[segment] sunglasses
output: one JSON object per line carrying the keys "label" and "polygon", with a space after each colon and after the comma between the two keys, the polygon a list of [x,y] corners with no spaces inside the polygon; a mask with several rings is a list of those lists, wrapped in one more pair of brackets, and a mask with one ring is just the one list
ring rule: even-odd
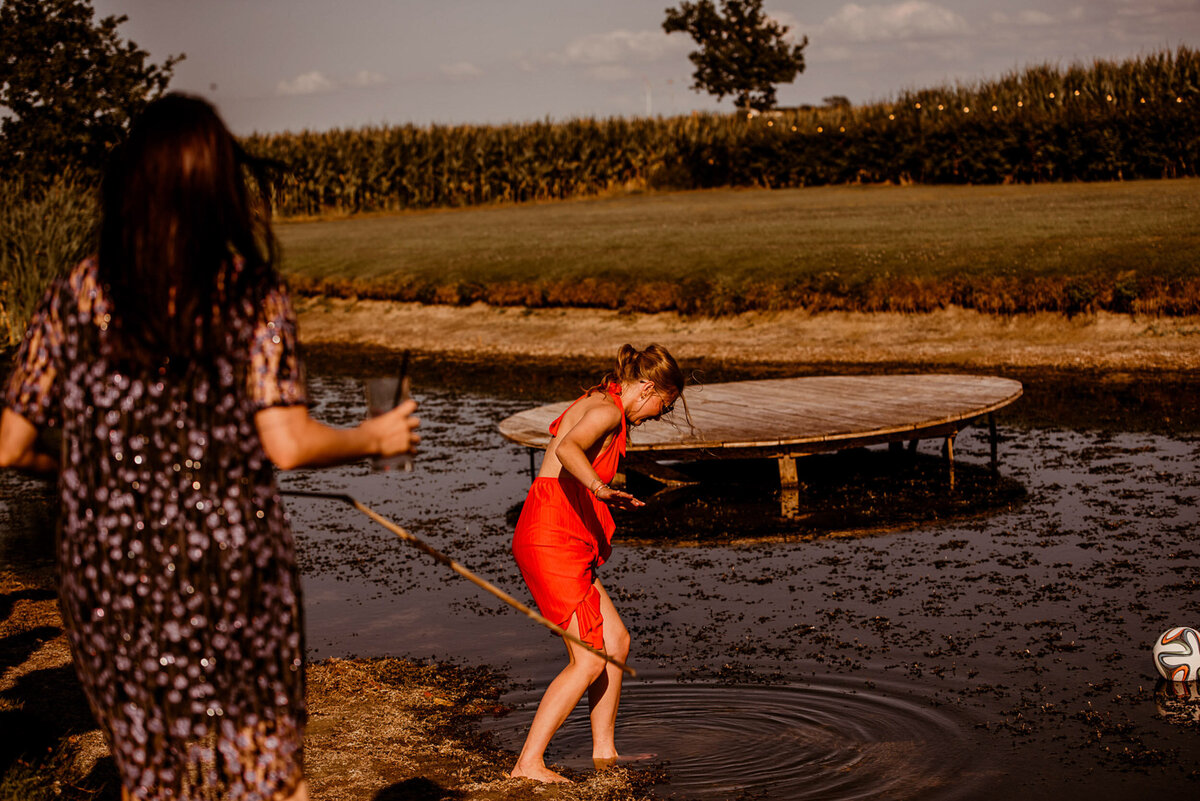
{"label": "sunglasses", "polygon": [[653,390],[660,401],[660,408],[659,417],[670,414],[674,409],[676,401],[674,400],[669,403],[668,404],[658,390],[656,386]]}

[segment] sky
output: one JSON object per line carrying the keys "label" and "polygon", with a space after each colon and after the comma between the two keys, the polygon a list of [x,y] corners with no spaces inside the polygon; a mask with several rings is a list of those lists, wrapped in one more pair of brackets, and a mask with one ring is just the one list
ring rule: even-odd
{"label": "sky", "polygon": [[[687,114],[694,110],[732,110],[732,102],[692,91],[692,67],[686,56],[696,45],[686,34],[664,34],[661,26],[668,0],[92,0],[98,16],[128,15],[119,32],[149,52],[154,62],[184,52],[170,88],[199,94],[215,103],[234,133],[243,134],[401,124],[480,124],[595,117]],[[819,104],[826,96],[841,95],[856,103],[887,100],[903,90],[989,79],[1034,64],[1059,64],[1139,56],[1182,45],[1200,48],[1200,0],[915,0],[847,2],[843,0],[766,0],[767,14],[790,27],[789,37],[808,38],[806,71],[777,91],[779,105]]]}

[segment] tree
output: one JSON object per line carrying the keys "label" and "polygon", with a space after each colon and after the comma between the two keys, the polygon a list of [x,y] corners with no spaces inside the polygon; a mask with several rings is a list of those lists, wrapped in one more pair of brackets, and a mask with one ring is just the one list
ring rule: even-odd
{"label": "tree", "polygon": [[663,28],[668,33],[689,33],[701,48],[688,55],[695,67],[693,90],[717,95],[718,100],[732,94],[737,108],[764,110],[775,106],[775,84],[792,82],[805,68],[804,50],[808,42],[807,36],[798,44],[791,44],[785,37],[789,28],[767,17],[762,10],[762,0],[721,0],[719,12],[712,0],[697,0],[697,2],[682,2],[678,8],[667,8]]}
{"label": "tree", "polygon": [[71,167],[87,175],[100,169],[109,148],[121,138],[131,118],[165,90],[182,55],[169,57],[159,66],[148,62],[148,53],[116,32],[127,16],[110,16],[95,22],[91,0],[5,0],[0,8],[0,108],[0,169],[45,179]]}

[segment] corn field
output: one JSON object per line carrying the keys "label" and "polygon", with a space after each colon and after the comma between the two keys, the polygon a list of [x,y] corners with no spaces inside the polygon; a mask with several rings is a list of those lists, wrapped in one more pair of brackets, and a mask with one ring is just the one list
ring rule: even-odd
{"label": "corn field", "polygon": [[[688,189],[730,186],[792,187],[855,183],[1022,183],[1200,176],[1200,52],[1184,47],[1124,62],[1024,69],[992,81],[902,93],[891,102],[859,106],[782,110],[749,118],[714,114],[652,119],[590,119],[495,126],[398,126],[257,136],[245,140],[248,150],[288,166],[275,189],[277,210],[284,217],[567,199],[640,188]],[[1000,314],[1047,310],[1075,313],[1101,309],[1146,314],[1200,314],[1200,281],[1190,269],[1176,276],[1113,271],[1085,275],[961,277],[953,280],[885,275],[850,280],[822,275],[759,285],[733,285],[721,280],[658,281],[632,288],[627,278],[428,283],[399,272],[385,279],[289,277],[299,292],[442,303],[485,302],[498,305],[579,306],[708,314],[782,308],[924,311],[954,305]],[[16,343],[47,284],[92,247],[96,210],[92,186],[69,177],[42,184],[10,178],[0,183],[0,336]]]}
{"label": "corn field", "polygon": [[1033,67],[991,81],[903,93],[892,102],[852,107],[783,110],[753,117],[713,114],[666,118],[578,120],[494,126],[398,126],[254,136],[244,142],[250,151],[288,166],[276,191],[277,211],[284,216],[382,211],[573,198],[632,188],[692,189],[725,186],[793,187],[845,183],[991,183],[1113,180],[1200,175],[1200,51],[1182,47],[1122,63],[1098,61],[1089,66]]}

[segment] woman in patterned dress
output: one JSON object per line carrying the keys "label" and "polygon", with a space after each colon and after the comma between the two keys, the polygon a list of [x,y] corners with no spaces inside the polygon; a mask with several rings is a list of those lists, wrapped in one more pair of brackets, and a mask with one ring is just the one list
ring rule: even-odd
{"label": "woman in patterned dress", "polygon": [[[418,441],[412,401],[351,429],[332,429],[309,418],[294,313],[275,269],[269,210],[256,163],[240,149],[210,104],[188,96],[169,95],[148,105],[112,158],[103,182],[99,252],[54,283],[34,317],[14,362],[0,419],[0,466],[58,471],[62,507],[57,549],[60,604],[77,672],[97,719],[109,738],[126,799],[307,799],[302,767],[304,704],[302,608],[293,543],[272,471],[411,452]],[[37,429],[61,424],[64,443],[59,454],[39,451]]]}

